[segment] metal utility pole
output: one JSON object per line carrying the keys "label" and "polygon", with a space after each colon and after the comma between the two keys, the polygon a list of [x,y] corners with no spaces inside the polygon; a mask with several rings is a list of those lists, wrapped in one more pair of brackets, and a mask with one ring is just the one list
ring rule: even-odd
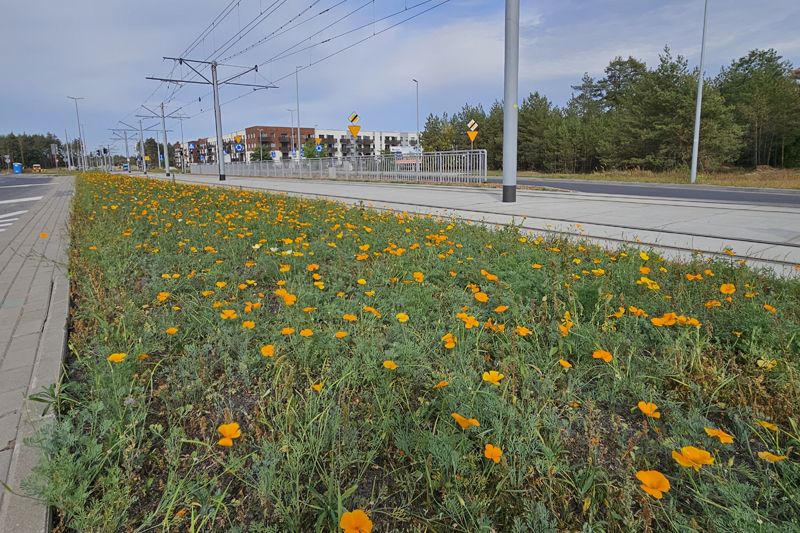
{"label": "metal utility pole", "polygon": [[298,161],[300,161],[302,154],[303,144],[301,139],[300,116],[299,84],[299,76],[298,72],[300,67],[296,66],[295,79],[296,77],[296,96],[297,118],[297,128],[298,150]]}
{"label": "metal utility pole", "polygon": [[[163,149],[165,165],[166,173],[166,177],[170,177],[170,169],[168,151],[168,144],[164,113],[164,104],[162,101],[161,106],[161,116],[163,136]],[[175,179],[173,175],[173,183]]]}
{"label": "metal utility pole", "polygon": [[702,37],[701,42],[701,51],[699,68],[695,120],[690,181],[693,185],[696,181],[699,152],[699,142],[701,119],[702,103],[702,99],[704,80],[704,60],[706,36],[708,8],[708,0],[705,0]]}
{"label": "metal utility pole", "polygon": [[68,133],[66,129],[65,130],[65,142],[67,155],[67,159],[68,169],[71,170],[73,165],[72,164],[71,152],[70,147],[70,143]]}
{"label": "metal utility pole", "polygon": [[184,175],[186,172],[185,168],[186,154],[186,147],[184,139],[184,135],[182,123],[183,119],[188,117],[181,116],[177,117],[180,121],[181,139],[181,170]]}
{"label": "metal utility pole", "polygon": [[[273,85],[264,85],[241,83],[232,81],[252,71],[258,71],[257,65],[227,79],[220,81],[218,80],[217,71],[218,66],[223,66],[214,61],[209,62],[182,58],[164,57],[164,59],[168,59],[176,61],[181,65],[185,64],[195,72],[204,81],[198,80],[189,80],[147,77],[147,79],[172,83],[191,83],[212,85],[213,90],[217,146],[217,161],[220,181],[225,181],[224,162],[224,153],[222,141],[222,130],[219,91],[219,86],[226,84],[250,87],[254,90],[273,88],[278,88]],[[207,65],[211,66],[211,80],[195,68],[191,63]]]}
{"label": "metal utility pole", "polygon": [[263,162],[263,148],[262,129],[260,128],[258,129],[259,135],[260,154],[259,158],[260,162]]}
{"label": "metal utility pole", "polygon": [[86,157],[85,144],[82,133],[80,122],[79,110],[78,105],[78,100],[85,99],[82,97],[77,97],[67,96],[68,99],[72,99],[75,103],[77,123],[78,124],[79,142],[81,150],[81,155],[80,159],[84,172],[87,168],[87,162]]}
{"label": "metal utility pole", "polygon": [[128,172],[131,173],[131,168],[129,152],[129,147],[128,143],[127,130],[124,130],[124,138],[126,157],[126,162],[128,165]]}
{"label": "metal utility pole", "polygon": [[147,165],[145,157],[145,147],[142,126],[142,121],[140,118],[139,122],[140,138],[140,154],[144,175],[147,176]]}
{"label": "metal utility pole", "polygon": [[293,152],[295,148],[294,141],[294,109],[288,109],[286,110],[290,112],[290,141],[291,149]]}
{"label": "metal utility pole", "polygon": [[505,0],[505,54],[504,77],[504,121],[503,144],[503,187],[502,202],[507,203],[516,202],[517,172],[518,105],[519,38],[519,24],[520,0]]}
{"label": "metal utility pole", "polygon": [[418,153],[420,150],[420,132],[419,109],[419,83],[417,79],[411,79],[416,85],[416,121],[417,139],[416,146]]}

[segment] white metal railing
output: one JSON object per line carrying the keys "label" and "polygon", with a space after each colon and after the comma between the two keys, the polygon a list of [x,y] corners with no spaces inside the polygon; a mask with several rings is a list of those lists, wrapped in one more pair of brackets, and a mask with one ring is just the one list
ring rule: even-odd
{"label": "white metal railing", "polygon": [[[427,152],[417,154],[405,154],[379,155],[333,158],[312,158],[300,160],[259,161],[246,163],[236,162],[225,164],[225,174],[229,176],[262,177],[278,177],[365,181],[426,182],[461,183],[481,183],[487,181],[487,150],[466,150],[462,151]],[[216,175],[218,171],[216,164],[193,164],[190,168],[191,173],[203,175]]]}

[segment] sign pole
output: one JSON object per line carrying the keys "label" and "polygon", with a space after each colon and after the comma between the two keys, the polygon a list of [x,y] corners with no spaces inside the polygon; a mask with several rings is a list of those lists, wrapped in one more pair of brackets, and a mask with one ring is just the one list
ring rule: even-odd
{"label": "sign pole", "polygon": [[520,0],[505,0],[505,53],[504,76],[504,124],[503,147],[503,189],[502,202],[507,203],[516,202],[517,175],[518,102],[519,41],[519,24]]}
{"label": "sign pole", "polygon": [[708,0],[705,0],[703,27],[701,45],[701,51],[699,69],[695,119],[691,168],[690,181],[693,185],[696,181],[699,151],[699,142],[701,119],[702,100],[704,79],[704,61],[708,7]]}

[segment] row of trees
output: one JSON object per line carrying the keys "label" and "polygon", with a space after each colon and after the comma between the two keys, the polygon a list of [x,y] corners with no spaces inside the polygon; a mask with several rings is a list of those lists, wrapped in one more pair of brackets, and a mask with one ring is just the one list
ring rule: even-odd
{"label": "row of trees", "polygon": [[[8,154],[11,162],[20,162],[26,167],[38,164],[45,168],[53,167],[56,161],[63,165],[60,155],[62,144],[60,140],[52,134],[16,134],[12,132],[7,135],[0,135],[0,165],[6,167],[3,157]],[[56,144],[59,156],[54,160],[51,150],[51,144]]]}
{"label": "row of trees", "polygon": [[[690,70],[686,59],[665,48],[656,67],[650,69],[639,59],[617,57],[610,62],[600,80],[585,74],[566,106],[559,107],[537,92],[530,94],[519,108],[518,164],[520,169],[556,172],[589,172],[598,170],[638,168],[659,171],[688,167],[691,157],[698,70]],[[753,167],[761,165],[800,167],[800,72],[771,49],[753,51],[722,69],[717,77],[705,80],[701,129],[700,163],[704,169],[713,170],[725,166]],[[471,143],[465,133],[470,119],[476,120],[481,126],[474,148],[487,150],[490,169],[502,168],[503,103],[495,101],[486,112],[481,105],[466,105],[456,114],[429,115],[421,136],[423,150],[469,149]]]}

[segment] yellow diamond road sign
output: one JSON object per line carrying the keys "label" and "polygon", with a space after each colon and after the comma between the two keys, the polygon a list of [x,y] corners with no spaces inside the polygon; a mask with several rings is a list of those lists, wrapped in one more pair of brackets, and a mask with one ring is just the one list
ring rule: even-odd
{"label": "yellow diamond road sign", "polygon": [[360,118],[358,114],[354,112],[349,116],[349,121],[354,124],[356,124],[359,122]]}
{"label": "yellow diamond road sign", "polygon": [[320,144],[322,139],[319,137],[315,137],[315,142],[318,146]]}
{"label": "yellow diamond road sign", "polygon": [[358,134],[360,131],[361,127],[357,125],[349,125],[348,128],[351,134],[354,138],[358,136]]}
{"label": "yellow diamond road sign", "polygon": [[478,123],[474,120],[470,120],[469,124],[468,122],[468,127],[470,131],[476,131],[478,127]]}

